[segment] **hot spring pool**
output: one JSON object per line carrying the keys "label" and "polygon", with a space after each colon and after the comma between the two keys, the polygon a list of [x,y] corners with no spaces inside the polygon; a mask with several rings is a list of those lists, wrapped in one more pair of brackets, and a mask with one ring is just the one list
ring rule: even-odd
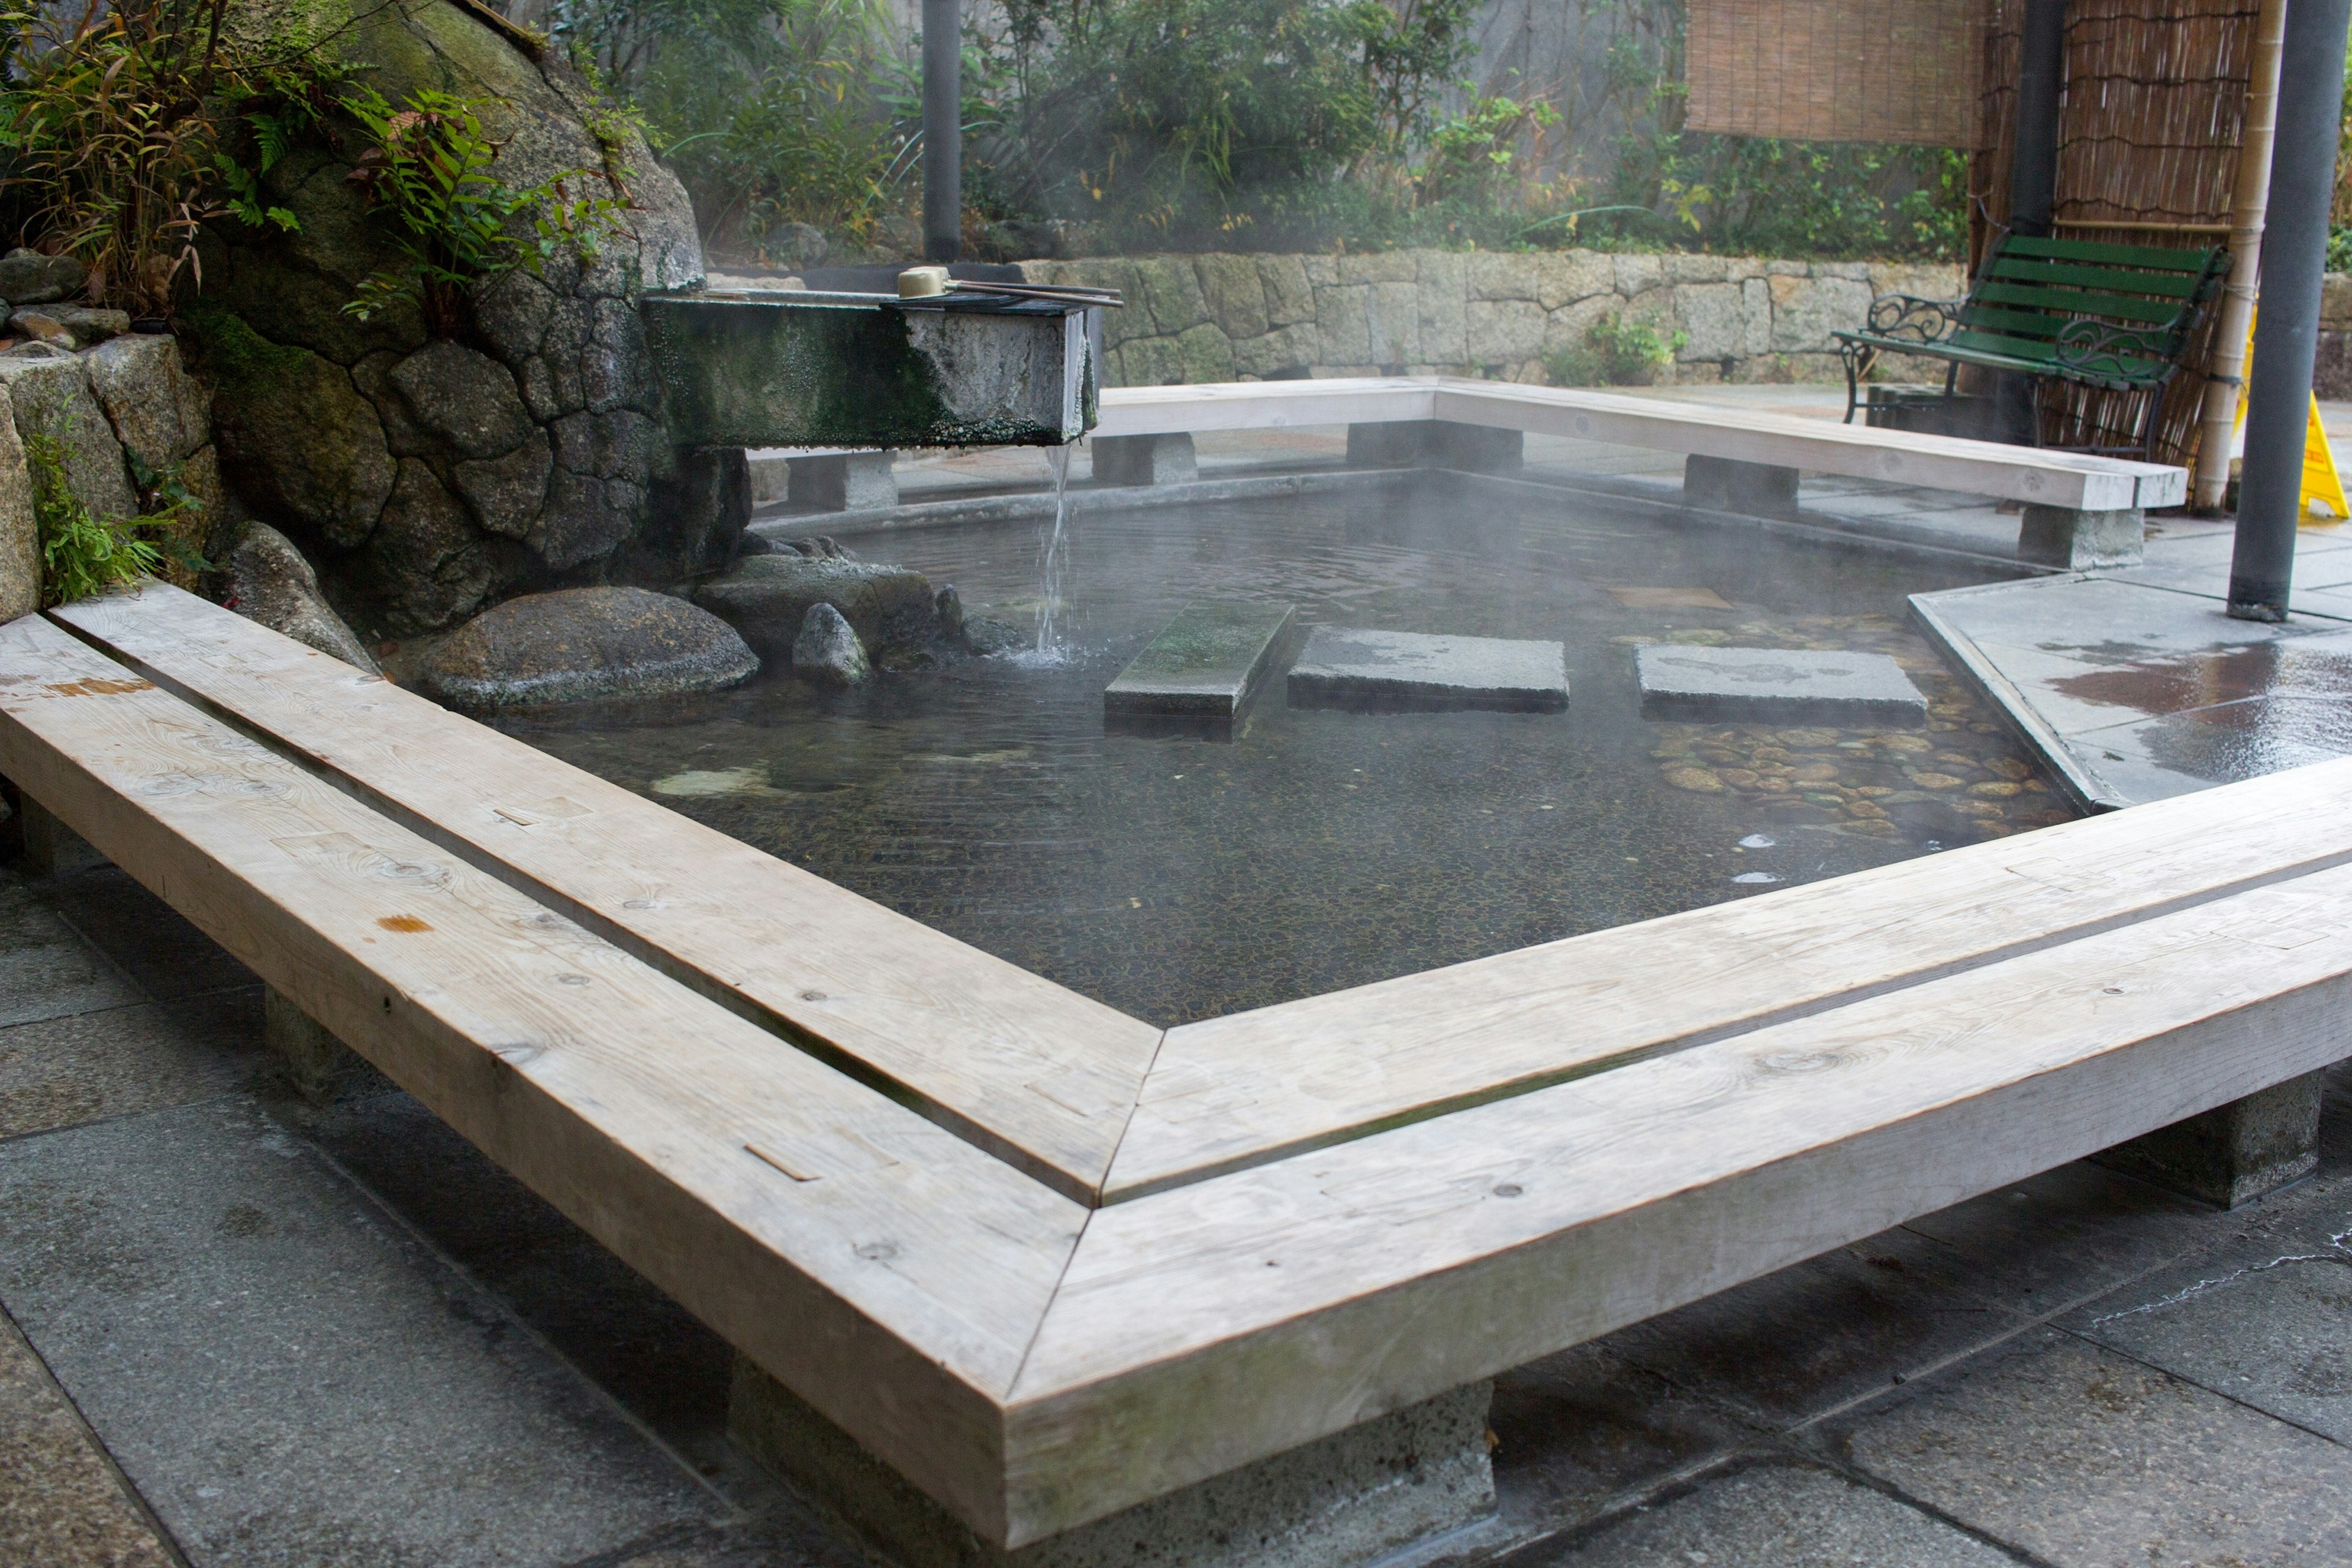
{"label": "hot spring pool", "polygon": [[[1857,869],[2070,818],[2065,800],[1906,623],[1905,595],[1992,579],[1998,571],[1701,523],[1666,524],[1590,499],[1437,479],[1411,488],[1080,516],[1070,524],[1069,654],[1057,664],[989,658],[877,679],[853,694],[825,694],[770,671],[737,690],[642,710],[508,716],[501,726],[549,752],[963,940],[1151,1022],[1168,1025],[1311,994]],[[1291,710],[1276,668],[1233,740],[1105,734],[1101,689],[1171,617],[1192,598],[1289,601],[1302,623],[1564,641],[1573,694],[1566,714]],[[1927,730],[1892,731],[1667,723],[1639,717],[1633,649],[1645,641],[1871,650],[1895,656],[1932,703]],[[958,587],[969,612],[1030,627],[1038,613],[1040,529],[1012,522],[845,539],[864,559],[898,561]]]}

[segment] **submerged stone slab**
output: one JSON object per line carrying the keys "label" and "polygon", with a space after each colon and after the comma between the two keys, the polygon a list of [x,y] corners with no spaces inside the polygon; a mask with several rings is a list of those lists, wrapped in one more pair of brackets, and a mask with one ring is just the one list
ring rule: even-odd
{"label": "submerged stone slab", "polygon": [[1866,653],[1652,645],[1636,653],[1642,714],[1646,718],[1681,721],[1917,727],[1927,722],[1927,700],[1891,656]]}
{"label": "submerged stone slab", "polygon": [[1243,709],[1271,663],[1274,649],[1294,618],[1294,607],[1287,604],[1194,602],[1168,624],[1104,691],[1105,721],[1114,727],[1167,721],[1228,726]]}
{"label": "submerged stone slab", "polygon": [[1423,634],[1323,626],[1315,627],[1288,678],[1287,697],[1292,707],[1425,710],[1468,709],[1531,711],[1563,711],[1569,703],[1564,647],[1559,642]]}

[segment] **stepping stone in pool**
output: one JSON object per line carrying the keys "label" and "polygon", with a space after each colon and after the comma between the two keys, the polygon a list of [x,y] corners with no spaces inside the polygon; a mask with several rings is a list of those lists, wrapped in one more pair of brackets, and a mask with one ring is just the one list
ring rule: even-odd
{"label": "stepping stone in pool", "polygon": [[1291,605],[1199,601],[1187,605],[1144,648],[1104,691],[1106,728],[1119,731],[1178,730],[1227,734],[1271,664],[1275,648],[1296,615]]}
{"label": "stepping stone in pool", "polygon": [[1847,727],[1920,727],[1927,721],[1927,701],[1894,658],[1882,654],[1651,644],[1636,650],[1642,715],[1649,719],[1702,722],[1818,723]]}
{"label": "stepping stone in pool", "polygon": [[1565,710],[1570,700],[1563,645],[1558,642],[1423,634],[1322,626],[1315,626],[1288,678],[1287,697],[1291,707],[1381,710],[1490,710],[1549,712]]}

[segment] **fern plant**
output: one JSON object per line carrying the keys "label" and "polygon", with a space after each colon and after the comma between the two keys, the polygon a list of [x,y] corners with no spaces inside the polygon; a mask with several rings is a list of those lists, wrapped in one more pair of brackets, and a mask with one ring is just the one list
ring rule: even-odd
{"label": "fern plant", "polygon": [[136,536],[140,523],[120,525],[96,517],[71,491],[66,478],[63,447],[56,436],[37,433],[25,438],[26,452],[33,485],[38,543],[42,561],[42,603],[45,607],[72,603],[158,570],[165,558],[156,546]]}
{"label": "fern plant", "polygon": [[509,186],[493,170],[502,145],[484,132],[479,114],[487,103],[433,89],[415,90],[396,109],[373,89],[362,89],[345,98],[343,106],[369,141],[350,174],[401,260],[365,278],[344,310],[364,321],[403,300],[415,300],[435,336],[456,336],[462,331],[469,291],[481,283],[521,268],[536,273],[564,247],[593,255],[599,234],[625,206],[610,196],[572,194],[572,184],[598,177],[591,171],[574,168],[526,186]]}

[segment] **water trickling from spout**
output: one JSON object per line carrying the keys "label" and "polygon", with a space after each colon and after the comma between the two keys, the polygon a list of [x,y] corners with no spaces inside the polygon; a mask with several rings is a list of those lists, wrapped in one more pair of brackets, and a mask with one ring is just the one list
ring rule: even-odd
{"label": "water trickling from spout", "polygon": [[1069,565],[1066,507],[1066,486],[1071,450],[1066,446],[1045,448],[1054,479],[1055,506],[1049,531],[1041,529],[1036,631],[1032,656],[1039,663],[1059,663],[1066,658],[1072,620],[1066,599]]}

